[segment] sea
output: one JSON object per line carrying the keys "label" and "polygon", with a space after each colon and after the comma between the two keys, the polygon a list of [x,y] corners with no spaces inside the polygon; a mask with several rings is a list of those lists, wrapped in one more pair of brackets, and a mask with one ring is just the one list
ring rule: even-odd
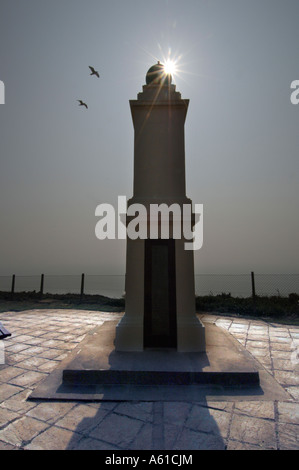
{"label": "sea", "polygon": [[[252,295],[252,278],[250,273],[246,274],[195,274],[195,293],[200,296],[209,295],[230,294],[235,297],[248,297]],[[260,274],[254,273],[254,279],[255,291],[256,295],[269,295],[287,296],[291,293],[299,294],[299,274]],[[114,298],[122,298],[125,294],[125,274],[119,274],[105,275],[107,274],[93,275],[85,274],[84,281],[84,293],[92,295],[101,295]],[[48,275],[44,273],[44,284],[43,293],[56,294],[81,293],[81,274],[77,275]],[[24,276],[16,274],[14,292],[25,292],[40,291],[41,275]],[[0,276],[0,291],[5,292],[10,292],[12,285],[12,276]]]}

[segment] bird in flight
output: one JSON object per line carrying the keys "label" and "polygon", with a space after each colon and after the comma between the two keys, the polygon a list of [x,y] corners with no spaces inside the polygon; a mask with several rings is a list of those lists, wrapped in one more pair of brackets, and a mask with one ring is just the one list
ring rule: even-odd
{"label": "bird in flight", "polygon": [[98,72],[99,71],[97,71],[91,66],[89,66],[90,70],[91,70],[91,74],[89,75],[96,75],[99,79],[100,77],[100,76]]}
{"label": "bird in flight", "polygon": [[85,103],[81,100],[76,100],[79,102],[79,106],[85,106],[86,108],[87,110],[88,108],[88,107],[86,103]]}

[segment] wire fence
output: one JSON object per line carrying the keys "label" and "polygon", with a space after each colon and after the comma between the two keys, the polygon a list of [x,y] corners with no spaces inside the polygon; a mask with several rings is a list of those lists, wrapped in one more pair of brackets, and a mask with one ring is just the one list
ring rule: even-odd
{"label": "wire fence", "polygon": [[257,274],[252,272],[248,274],[199,274],[195,276],[195,287],[196,295],[209,295],[230,294],[234,297],[274,296],[281,296],[285,297],[292,293],[299,294],[299,274]]}
{"label": "wire fence", "polygon": [[9,292],[13,293],[24,292],[38,292],[42,294],[64,294],[101,295],[114,298],[118,298],[124,295],[125,275],[88,275],[84,274],[80,275],[43,275],[21,276],[17,275],[9,276],[0,276],[0,292]]}
{"label": "wire fence", "polygon": [[[23,276],[19,275],[5,276],[0,276],[0,292],[9,292],[12,294],[19,292],[37,292],[41,294],[64,294],[101,295],[113,298],[119,298],[125,295],[125,275],[90,275],[86,274],[76,275],[43,275]],[[195,291],[197,296],[226,294],[235,297],[276,296],[281,296],[286,297],[292,293],[299,294],[299,274],[257,274],[252,272],[247,274],[199,274],[195,275]]]}

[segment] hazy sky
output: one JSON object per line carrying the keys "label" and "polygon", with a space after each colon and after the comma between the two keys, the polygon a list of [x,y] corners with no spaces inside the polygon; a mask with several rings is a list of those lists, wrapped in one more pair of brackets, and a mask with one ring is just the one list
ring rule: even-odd
{"label": "hazy sky", "polygon": [[[291,82],[299,78],[299,0],[60,0],[0,0],[0,78],[5,84],[5,104],[0,106],[0,215],[1,219],[0,275],[23,274],[69,274],[85,272],[91,274],[123,274],[125,270],[125,241],[99,241],[95,236],[95,207],[102,202],[116,204],[118,195],[133,196],[133,130],[129,102],[142,90],[147,70],[171,50],[171,55],[179,60],[180,75],[174,80],[178,90],[190,103],[185,127],[187,194],[193,201],[204,205],[204,247],[195,254],[195,273],[298,273],[299,185],[299,105],[290,104]],[[102,74],[100,79],[89,76],[88,65],[93,65]],[[88,102],[89,109],[78,107],[77,98]]]}

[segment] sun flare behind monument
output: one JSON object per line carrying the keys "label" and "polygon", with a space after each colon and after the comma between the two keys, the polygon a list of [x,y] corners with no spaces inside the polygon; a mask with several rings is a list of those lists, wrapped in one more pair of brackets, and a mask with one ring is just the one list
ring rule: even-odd
{"label": "sun flare behind monument", "polygon": [[175,76],[175,75],[177,72],[177,66],[175,61],[170,59],[167,59],[163,65],[164,66],[164,70],[166,75],[170,75]]}

